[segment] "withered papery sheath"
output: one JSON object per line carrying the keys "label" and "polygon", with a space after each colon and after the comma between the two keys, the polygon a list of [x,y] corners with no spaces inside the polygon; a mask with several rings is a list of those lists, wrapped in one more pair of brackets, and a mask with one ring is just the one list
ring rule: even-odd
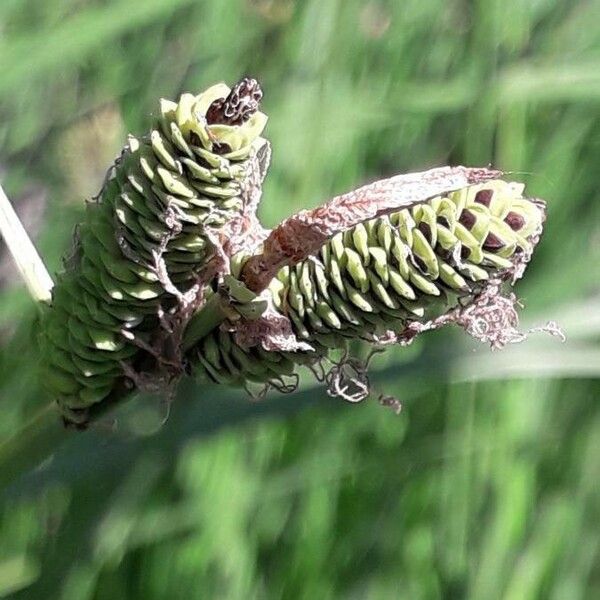
{"label": "withered papery sheath", "polygon": [[[258,109],[262,93],[254,80],[244,79],[231,89],[221,83],[199,95],[183,94],[177,103],[162,100],[154,128],[144,138],[131,138],[112,168],[98,197],[87,205],[86,218],[77,231],[73,252],[59,277],[42,328],[44,384],[60,405],[66,422],[84,426],[94,408],[121,398],[135,388],[168,385],[187,370],[202,380],[243,386],[252,381],[286,389],[285,377],[293,374],[297,365],[311,365],[352,339],[406,343],[433,324],[461,323],[466,308],[492,305],[501,295],[501,289],[520,277],[541,235],[545,214],[544,203],[524,196],[524,185],[503,180],[496,170],[447,167],[385,179],[333,199],[319,207],[290,217],[270,233],[255,218],[270,148],[261,135],[267,119]],[[228,311],[226,320],[183,350],[186,327],[216,295],[238,301],[237,309]],[[502,346],[503,336],[480,337]]]}

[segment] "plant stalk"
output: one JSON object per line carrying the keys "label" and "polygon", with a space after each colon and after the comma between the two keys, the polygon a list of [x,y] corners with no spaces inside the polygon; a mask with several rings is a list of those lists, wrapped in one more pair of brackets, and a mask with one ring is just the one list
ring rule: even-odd
{"label": "plant stalk", "polygon": [[226,301],[219,293],[215,293],[210,297],[206,303],[190,320],[184,334],[182,346],[184,353],[195,345],[195,344],[223,322],[230,314],[227,310]]}
{"label": "plant stalk", "polygon": [[0,232],[33,299],[38,302],[51,303],[51,293],[54,283],[44,263],[0,184]]}
{"label": "plant stalk", "polygon": [[64,427],[55,403],[50,403],[40,410],[24,425],[10,437],[0,444],[0,489],[4,488],[21,475],[40,465],[67,438],[68,430]]}

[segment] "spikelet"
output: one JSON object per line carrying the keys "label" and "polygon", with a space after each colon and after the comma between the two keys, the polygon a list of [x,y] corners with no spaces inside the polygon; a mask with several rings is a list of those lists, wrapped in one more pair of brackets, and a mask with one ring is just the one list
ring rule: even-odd
{"label": "spikelet", "polygon": [[244,187],[254,165],[251,160],[267,143],[260,137],[267,117],[256,109],[262,93],[255,80],[243,80],[231,90],[223,84],[213,86],[200,95],[183,94],[177,102],[161,100],[159,114],[151,131],[142,138],[130,137],[120,156],[110,170],[100,194],[86,206],[85,221],[79,226],[73,254],[66,263],[65,271],[59,275],[40,335],[43,354],[43,382],[51,396],[57,399],[68,422],[85,423],[89,408],[116,393],[128,383],[123,374],[150,357],[142,348],[151,349],[160,314],[178,303],[178,295],[183,295],[198,284],[200,274],[213,252],[211,233],[220,230],[244,210]]}
{"label": "spikelet", "polygon": [[[347,339],[360,338],[373,342],[392,335],[399,341],[412,323],[424,324],[448,313],[457,306],[466,306],[492,282],[519,276],[521,268],[528,260],[539,238],[545,216],[545,207],[541,201],[524,198],[522,184],[500,180],[491,180],[406,206],[400,210],[363,222],[335,235],[314,255],[292,266],[283,267],[269,287],[274,307],[291,321],[293,331],[297,338],[313,345],[313,353],[266,353],[261,345],[243,349],[231,334],[219,332],[202,341],[194,355],[195,371],[199,377],[219,383],[238,384],[248,379],[273,382],[290,373],[289,359],[301,362],[312,355],[315,360],[327,354],[328,349],[343,347]],[[240,351],[253,358],[251,364],[236,358]]]}

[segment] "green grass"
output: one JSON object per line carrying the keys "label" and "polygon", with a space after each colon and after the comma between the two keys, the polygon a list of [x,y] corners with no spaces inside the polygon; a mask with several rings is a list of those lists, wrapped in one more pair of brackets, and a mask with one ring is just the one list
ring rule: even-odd
{"label": "green grass", "polygon": [[[164,410],[157,400],[141,399],[120,411],[116,433],[108,426],[69,437],[46,468],[25,475],[3,493],[0,517],[0,596],[31,599],[94,600],[239,598],[565,600],[600,597],[600,320],[600,198],[598,178],[600,159],[600,1],[450,0],[303,0],[229,0],[222,2],[103,0],[4,0],[0,4],[0,173],[5,189],[18,207],[29,193],[48,193],[38,246],[55,272],[75,222],[81,217],[83,196],[93,196],[126,131],[143,132],[159,98],[252,74],[263,83],[274,159],[264,192],[262,218],[270,227],[292,212],[378,177],[443,164],[493,165],[513,172],[550,205],[546,232],[525,278],[518,286],[528,324],[559,320],[570,338],[566,344],[538,335],[519,347],[493,354],[456,332],[431,334],[409,349],[392,350],[372,364],[378,388],[401,398],[405,408],[399,417],[372,402],[352,407],[326,397],[322,387],[307,380],[300,393],[253,405],[239,392],[185,385],[166,424],[157,432]],[[0,436],[5,439],[44,403],[36,378],[34,308],[17,281],[0,290]]]}

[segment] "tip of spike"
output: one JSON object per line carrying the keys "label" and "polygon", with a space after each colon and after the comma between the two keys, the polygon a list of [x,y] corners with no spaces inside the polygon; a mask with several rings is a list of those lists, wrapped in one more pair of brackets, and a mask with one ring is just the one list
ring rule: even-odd
{"label": "tip of spike", "polygon": [[228,96],[224,98],[220,98],[212,102],[206,114],[206,120],[209,125],[215,124],[240,125],[246,122],[254,114],[258,111],[263,94],[262,90],[258,82],[252,78],[243,78],[233,86]]}

